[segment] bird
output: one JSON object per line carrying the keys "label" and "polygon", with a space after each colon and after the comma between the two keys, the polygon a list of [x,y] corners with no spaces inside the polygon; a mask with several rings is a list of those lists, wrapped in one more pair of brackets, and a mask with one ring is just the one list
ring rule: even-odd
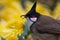
{"label": "bird", "polygon": [[26,14],[24,16],[27,20],[29,23],[30,29],[36,40],[58,40],[58,36],[60,35],[60,23],[55,19],[51,17],[44,15],[42,15],[37,12],[36,11],[36,3],[38,2],[35,2],[30,11]]}

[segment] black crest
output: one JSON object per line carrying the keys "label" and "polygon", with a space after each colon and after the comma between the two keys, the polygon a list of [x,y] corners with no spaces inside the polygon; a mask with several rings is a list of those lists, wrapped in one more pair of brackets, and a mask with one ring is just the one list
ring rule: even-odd
{"label": "black crest", "polygon": [[36,1],[31,9],[25,16],[30,18],[33,14],[36,18],[37,17],[41,15],[40,14],[36,12],[36,3],[37,3]]}
{"label": "black crest", "polygon": [[30,11],[31,12],[32,11],[36,11],[36,3],[37,3],[36,1]]}

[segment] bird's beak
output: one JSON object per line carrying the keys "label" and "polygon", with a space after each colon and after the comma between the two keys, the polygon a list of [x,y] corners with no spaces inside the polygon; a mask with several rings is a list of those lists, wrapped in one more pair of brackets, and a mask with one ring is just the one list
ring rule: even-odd
{"label": "bird's beak", "polygon": [[19,17],[26,18],[26,15],[22,15]]}

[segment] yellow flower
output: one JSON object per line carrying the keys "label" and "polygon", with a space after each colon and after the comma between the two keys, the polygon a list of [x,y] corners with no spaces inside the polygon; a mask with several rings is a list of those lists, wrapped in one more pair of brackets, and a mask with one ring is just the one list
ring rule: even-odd
{"label": "yellow flower", "polygon": [[16,36],[11,35],[7,37],[6,40],[18,40],[17,36]]}
{"label": "yellow flower", "polygon": [[[10,36],[8,35],[12,35],[12,34],[16,36],[18,34],[22,34],[24,30],[24,22],[27,20],[25,18],[19,17],[24,14],[25,14],[20,4],[17,0],[5,0],[1,2],[0,3],[1,4],[5,7],[4,8],[1,12],[0,10],[0,16],[1,20],[0,25],[1,29],[0,27],[0,36],[4,37],[5,38]],[[7,39],[7,40],[18,40],[12,37]],[[11,39],[11,38],[12,38],[13,39]]]}

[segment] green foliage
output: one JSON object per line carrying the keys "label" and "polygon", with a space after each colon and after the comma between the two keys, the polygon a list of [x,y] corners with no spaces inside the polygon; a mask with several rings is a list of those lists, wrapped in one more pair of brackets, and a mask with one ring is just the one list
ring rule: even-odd
{"label": "green foliage", "polygon": [[1,39],[1,40],[5,40],[2,36]]}
{"label": "green foliage", "polygon": [[18,36],[18,40],[25,40],[22,35],[20,35],[18,34],[17,38]]}
{"label": "green foliage", "polygon": [[37,1],[35,0],[28,0],[32,2]]}
{"label": "green foliage", "polygon": [[60,2],[60,0],[57,1]]}
{"label": "green foliage", "polygon": [[[27,0],[18,0],[21,1],[21,4],[24,10],[26,8],[25,5],[25,3]],[[29,0],[29,1],[33,2],[37,0]]]}
{"label": "green foliage", "polygon": [[23,9],[25,9],[25,4],[26,0],[18,0],[21,1],[21,6],[22,4]]}
{"label": "green foliage", "polygon": [[[24,33],[21,35],[18,34],[18,36],[17,34],[18,40],[26,40],[26,37],[31,34],[31,32],[28,28],[28,26],[27,21],[24,26]],[[24,38],[23,39],[23,37],[24,37]]]}
{"label": "green foliage", "polygon": [[54,11],[55,7],[56,9],[56,4],[55,4],[51,6],[50,5],[50,10],[53,11]]}

